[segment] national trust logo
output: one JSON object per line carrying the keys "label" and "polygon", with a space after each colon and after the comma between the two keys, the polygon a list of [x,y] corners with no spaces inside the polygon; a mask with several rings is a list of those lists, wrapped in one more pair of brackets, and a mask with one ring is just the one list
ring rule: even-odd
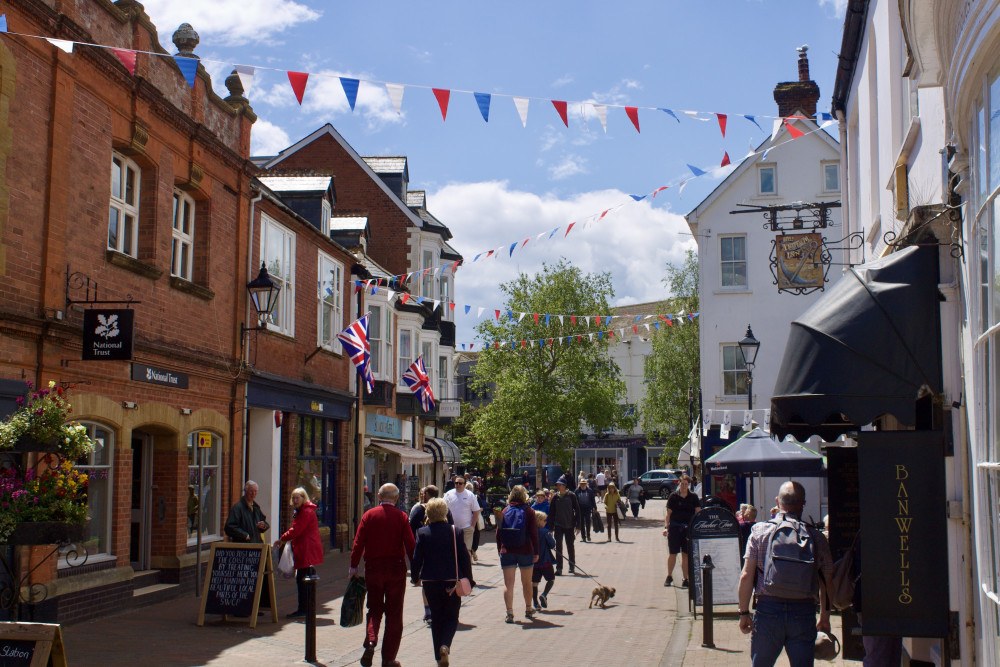
{"label": "national trust logo", "polygon": [[118,325],[118,315],[114,314],[106,316],[102,314],[97,314],[99,324],[95,330],[95,335],[101,336],[106,340],[117,337],[120,332]]}

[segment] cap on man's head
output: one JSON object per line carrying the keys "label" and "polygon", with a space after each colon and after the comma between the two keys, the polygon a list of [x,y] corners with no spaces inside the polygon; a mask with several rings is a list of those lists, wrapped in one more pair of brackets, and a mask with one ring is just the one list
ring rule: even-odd
{"label": "cap on man's head", "polygon": [[567,477],[563,474],[556,482],[557,485],[568,486],[568,481]]}

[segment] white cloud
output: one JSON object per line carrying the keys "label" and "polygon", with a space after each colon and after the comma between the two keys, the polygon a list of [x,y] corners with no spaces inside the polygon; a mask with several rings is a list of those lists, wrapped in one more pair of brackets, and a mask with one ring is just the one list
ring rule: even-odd
{"label": "white cloud", "polygon": [[388,124],[400,123],[404,121],[405,115],[397,114],[384,86],[366,82],[378,78],[373,75],[336,72],[329,70],[322,70],[310,75],[304,99],[304,109],[327,120],[333,116],[352,113],[340,79],[342,77],[362,79],[359,86],[354,113],[363,115],[370,129],[377,129]]}
{"label": "white cloud", "polygon": [[210,38],[214,42],[235,46],[249,43],[271,43],[275,36],[301,23],[315,21],[322,13],[294,0],[217,0],[195,3],[172,0],[144,0],[143,6],[161,35],[161,41],[166,47],[171,48],[170,36],[181,23],[190,23],[198,33],[203,42]]}
{"label": "white cloud", "polygon": [[[473,342],[477,306],[484,306],[489,311],[503,306],[499,284],[514,279],[519,272],[532,274],[540,270],[543,263],[553,263],[564,257],[587,273],[609,271],[612,275],[616,305],[660,300],[667,296],[662,285],[666,264],[683,262],[685,250],[696,247],[683,217],[648,201],[633,203],[628,194],[617,190],[594,191],[564,198],[509,189],[507,182],[452,183],[428,195],[429,209],[455,234],[450,243],[463,253],[465,263],[456,277],[456,314],[459,342]],[[476,254],[498,248],[502,251],[493,257],[472,262]],[[602,211],[626,203],[599,222],[595,220]],[[576,224],[567,237],[566,226],[574,220]],[[557,227],[561,228],[550,241],[547,234]],[[473,306],[470,315],[464,315],[464,304]],[[509,248],[513,242],[519,243],[511,257]],[[526,238],[531,239],[522,250],[521,245]],[[546,233],[542,240],[535,238],[542,232]]]}
{"label": "white cloud", "polygon": [[550,177],[554,180],[561,180],[578,174],[587,173],[588,171],[586,166],[587,160],[579,155],[569,154],[564,156],[561,162],[548,167]]}
{"label": "white cloud", "polygon": [[252,127],[251,134],[251,155],[259,155],[266,156],[275,155],[283,149],[288,147],[291,143],[289,136],[283,129],[259,117]]}
{"label": "white cloud", "polygon": [[567,74],[554,81],[552,84],[553,87],[562,87],[568,85],[574,81],[574,76]]}
{"label": "white cloud", "polygon": [[836,16],[841,17],[845,16],[848,0],[819,0],[820,8],[829,5],[835,12]]}

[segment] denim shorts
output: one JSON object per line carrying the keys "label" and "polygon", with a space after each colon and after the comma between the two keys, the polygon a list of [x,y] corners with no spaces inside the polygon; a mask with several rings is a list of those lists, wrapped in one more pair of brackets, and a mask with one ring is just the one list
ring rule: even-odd
{"label": "denim shorts", "polygon": [[515,567],[522,568],[528,568],[533,567],[534,554],[518,554],[504,553],[500,555],[500,564],[502,569],[506,569]]}

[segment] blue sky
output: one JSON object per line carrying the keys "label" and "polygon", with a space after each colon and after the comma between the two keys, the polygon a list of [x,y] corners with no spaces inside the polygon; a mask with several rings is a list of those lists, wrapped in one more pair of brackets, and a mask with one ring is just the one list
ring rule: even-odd
{"label": "blue sky", "polygon": [[[762,133],[739,114],[775,115],[774,84],[797,79],[795,47],[808,43],[812,78],[821,88],[820,111],[829,111],[846,0],[733,0],[592,2],[588,0],[490,3],[468,2],[319,2],[315,0],[218,0],[211,2],[147,0],[143,4],[171,52],[170,35],[180,22],[190,22],[202,37],[197,51],[223,97],[225,77],[236,63],[311,73],[301,107],[296,101],[284,72],[258,69],[248,96],[259,118],[251,139],[254,154],[273,154],[329,121],[363,155],[407,155],[412,188],[428,191],[428,208],[454,231],[453,244],[470,260],[475,255],[590,216],[688,176],[687,163],[706,168],[719,163],[725,150],[735,162],[770,133],[770,119],[761,119]],[[532,244],[510,257],[465,265],[456,276],[456,302],[490,308],[502,306],[498,284],[563,256],[588,271],[611,271],[618,305],[661,299],[665,264],[679,261],[693,242],[682,219],[718,182],[718,176],[693,180],[679,197],[676,187],[637,204],[629,204],[560,240]],[[429,87],[494,94],[489,123],[485,123],[471,94],[453,91],[446,122]],[[726,139],[715,121],[700,122],[680,114],[680,124],[665,114],[642,106],[729,113]],[[591,106],[576,103],[639,106],[639,134],[622,109],[608,106],[606,133]],[[356,110],[352,114],[337,76],[362,79]],[[365,81],[406,83],[400,115],[395,111],[384,88]],[[457,316],[460,342],[472,341],[474,318]],[[549,99],[569,100],[569,127],[564,127]],[[531,97],[525,128],[511,97]]]}

